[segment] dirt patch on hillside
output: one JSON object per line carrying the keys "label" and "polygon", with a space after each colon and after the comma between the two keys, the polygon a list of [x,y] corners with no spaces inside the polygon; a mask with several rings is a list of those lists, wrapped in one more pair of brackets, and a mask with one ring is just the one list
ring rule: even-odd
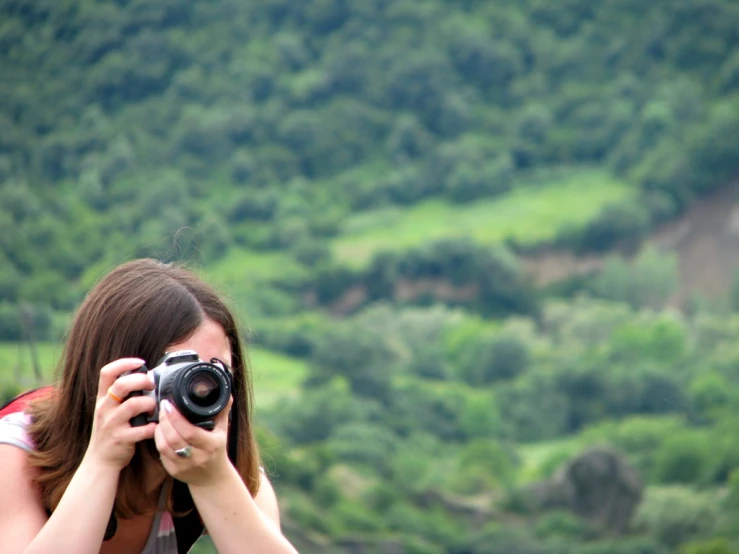
{"label": "dirt patch on hillside", "polygon": [[[665,252],[676,252],[678,259],[678,288],[667,303],[675,307],[684,307],[687,299],[696,294],[711,299],[716,299],[729,290],[734,280],[735,271],[739,270],[739,180],[698,200],[679,218],[655,230],[643,244]],[[545,286],[571,278],[593,274],[602,269],[610,253],[600,255],[578,256],[568,251],[548,250],[523,258],[524,269],[536,285]],[[480,293],[475,285],[455,286],[443,279],[422,279],[416,280],[400,279],[393,285],[392,300],[403,302],[413,302],[425,297],[444,302],[471,302]],[[368,292],[364,286],[356,285],[348,289],[327,308],[334,316],[345,316],[361,308],[368,300]],[[315,292],[305,296],[306,305],[318,305]]]}
{"label": "dirt patch on hillside", "polygon": [[536,285],[543,286],[554,283],[573,277],[591,274],[601,269],[605,261],[605,256],[589,256],[579,257],[569,252],[563,251],[545,251],[529,257],[524,257],[523,262],[525,270],[531,277]]}
{"label": "dirt patch on hillside", "polygon": [[[444,279],[418,279],[414,280],[402,278],[394,282],[391,300],[395,302],[414,302],[426,297],[437,301],[450,303],[471,302],[480,294],[479,286],[475,284],[457,286]],[[359,310],[368,300],[368,291],[364,285],[356,285],[349,288],[336,300],[329,305],[329,312],[335,316],[345,316]],[[315,306],[317,301],[314,293],[303,297],[306,304]]]}
{"label": "dirt patch on hillside", "polygon": [[[669,304],[680,305],[692,295],[697,293],[709,298],[715,298],[729,289],[732,283],[734,272],[739,266],[739,180],[732,185],[725,187],[695,202],[693,206],[679,218],[659,228],[645,241],[646,245],[654,246],[660,250],[677,252],[678,257],[679,287]],[[524,260],[526,269],[538,285],[545,285],[571,277],[594,272],[603,267],[606,256],[596,256],[578,257],[568,252],[549,251]]]}
{"label": "dirt patch on hillside", "polygon": [[734,272],[739,266],[739,182],[698,201],[683,217],[659,230],[650,239],[650,243],[664,250],[678,251],[680,287],[674,300],[682,303],[690,294],[697,293],[713,298],[730,289],[734,276]]}

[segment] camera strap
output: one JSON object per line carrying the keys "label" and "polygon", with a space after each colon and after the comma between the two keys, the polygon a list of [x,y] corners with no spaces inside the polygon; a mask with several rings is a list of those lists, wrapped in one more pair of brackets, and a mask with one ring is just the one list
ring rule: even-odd
{"label": "camera strap", "polygon": [[175,513],[181,513],[187,511],[186,515],[173,517],[174,526],[177,544],[178,554],[187,554],[193,545],[201,536],[204,530],[203,524],[199,514],[195,507],[187,485],[180,481],[175,480],[173,484],[172,493],[173,506]]}

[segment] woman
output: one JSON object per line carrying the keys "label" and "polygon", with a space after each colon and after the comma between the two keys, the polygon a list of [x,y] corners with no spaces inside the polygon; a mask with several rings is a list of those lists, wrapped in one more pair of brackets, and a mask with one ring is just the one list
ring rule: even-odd
{"label": "woman", "polygon": [[[147,259],[124,263],[103,278],[82,303],[71,326],[60,364],[60,377],[49,397],[32,403],[24,412],[0,419],[0,551],[6,554],[35,553],[176,554],[186,552],[203,531],[208,533],[219,553],[296,554],[280,530],[279,513],[274,491],[261,469],[251,415],[251,384],[238,330],[231,312],[207,284],[183,268]],[[129,394],[155,388],[152,379],[144,373],[132,372],[144,364],[152,369],[165,352],[194,350],[202,360],[218,360],[231,370],[232,396],[228,406],[216,416],[212,431],[192,424],[168,401],[161,402],[158,421],[132,427],[130,420],[139,414],[153,414],[157,404],[151,396]]]}

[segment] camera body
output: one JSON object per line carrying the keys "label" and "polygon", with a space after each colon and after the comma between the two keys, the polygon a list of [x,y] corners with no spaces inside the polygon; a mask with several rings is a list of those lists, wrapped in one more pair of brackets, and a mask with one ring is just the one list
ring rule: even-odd
{"label": "camera body", "polygon": [[131,426],[143,426],[150,422],[158,422],[161,400],[169,400],[189,422],[211,431],[215,425],[214,419],[228,404],[232,390],[232,378],[230,373],[219,360],[213,359],[210,363],[200,359],[196,351],[188,350],[182,351],[167,352],[153,369],[149,369],[144,365],[130,373],[145,373],[151,377],[155,385],[154,390],[133,392],[130,396],[146,396],[154,398],[156,406],[153,414],[140,414],[131,419]]}

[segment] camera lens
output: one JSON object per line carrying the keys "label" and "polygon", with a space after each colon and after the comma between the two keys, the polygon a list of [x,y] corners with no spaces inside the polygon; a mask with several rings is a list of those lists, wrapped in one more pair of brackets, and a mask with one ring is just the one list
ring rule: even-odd
{"label": "camera lens", "polygon": [[216,403],[220,396],[220,383],[211,373],[198,373],[193,376],[187,384],[186,388],[187,394],[194,404],[203,407],[208,407]]}
{"label": "camera lens", "polygon": [[220,366],[201,361],[194,363],[178,364],[162,374],[159,384],[159,399],[170,399],[187,420],[197,425],[212,421],[228,404],[231,394],[232,387],[230,374]]}

